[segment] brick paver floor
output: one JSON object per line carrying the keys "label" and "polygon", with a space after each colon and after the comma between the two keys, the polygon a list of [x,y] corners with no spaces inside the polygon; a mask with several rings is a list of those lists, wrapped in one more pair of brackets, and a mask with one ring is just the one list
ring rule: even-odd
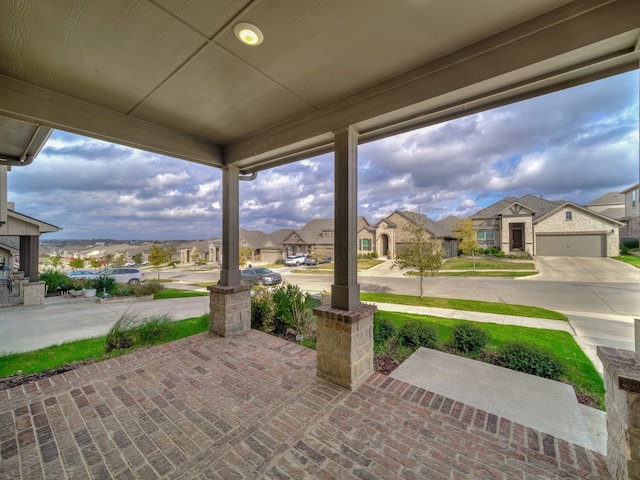
{"label": "brick paver floor", "polygon": [[0,479],[77,478],[264,479],[457,479],[608,478],[604,456],[380,374],[374,374],[355,394],[315,377],[316,352],[255,330],[230,338],[220,338],[207,333],[80,368],[55,377],[0,392]]}

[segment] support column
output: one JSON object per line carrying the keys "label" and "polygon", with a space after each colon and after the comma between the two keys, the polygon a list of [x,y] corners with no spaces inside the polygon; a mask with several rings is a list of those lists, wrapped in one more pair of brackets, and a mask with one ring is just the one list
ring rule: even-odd
{"label": "support column", "polygon": [[325,305],[314,309],[317,321],[316,349],[317,353],[317,375],[344,387],[354,390],[364,383],[373,371],[373,317],[377,307],[360,303],[359,285],[357,279],[357,132],[352,127],[335,132],[335,162],[334,253],[335,259],[334,282],[332,286],[331,305]]}
{"label": "support column", "polygon": [[607,465],[612,478],[619,480],[640,479],[640,319],[635,319],[636,352],[607,347],[597,346],[598,356],[601,360],[604,368],[605,402],[607,414]]}
{"label": "support column", "polygon": [[241,284],[241,279],[239,267],[239,169],[235,166],[226,166],[222,172],[222,217],[223,222],[222,241],[222,266],[219,285],[210,286],[210,331],[221,336],[232,336],[251,329],[251,286]]}
{"label": "support column", "polygon": [[38,268],[39,252],[39,236],[35,235],[36,236],[20,236],[20,270],[24,273],[25,277],[28,277],[30,282],[38,282],[39,278]]}
{"label": "support column", "polygon": [[350,127],[335,133],[334,184],[334,249],[335,255],[334,282],[332,289],[331,304],[333,308],[348,311],[353,310],[359,306],[359,285],[357,281],[357,209],[358,205],[357,160],[357,141],[358,135],[354,128]]}

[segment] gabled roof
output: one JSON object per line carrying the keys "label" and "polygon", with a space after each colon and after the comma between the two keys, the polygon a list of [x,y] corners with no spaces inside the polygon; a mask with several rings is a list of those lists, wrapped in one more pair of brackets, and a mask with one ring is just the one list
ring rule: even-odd
{"label": "gabled roof", "polygon": [[601,214],[614,219],[619,220],[625,217],[625,207],[611,207],[599,212]]}
{"label": "gabled roof", "polygon": [[450,228],[432,220],[425,215],[409,211],[399,211],[397,210],[394,212],[404,217],[411,222],[418,223],[424,226],[428,233],[437,238],[455,238]]}
{"label": "gabled roof", "polygon": [[334,245],[334,237],[323,237],[321,232],[334,231],[334,218],[326,218],[324,219],[312,219],[307,224],[297,231],[305,243],[313,245],[314,244],[321,244]]}
{"label": "gabled roof", "polygon": [[239,232],[240,236],[240,239],[244,239],[249,247],[256,249],[260,248],[264,244],[267,239],[267,235],[261,231],[253,230],[247,230],[241,228]]}
{"label": "gabled roof", "polygon": [[22,226],[28,226],[29,229],[36,229],[39,234],[57,232],[63,229],[62,228],[20,213],[16,211],[8,209],[7,214],[8,219],[7,223],[8,235],[23,235],[26,233],[12,233],[12,230],[22,228]]}
{"label": "gabled roof", "polygon": [[623,193],[615,192],[609,192],[605,194],[586,204],[587,207],[591,206],[608,205],[624,205],[625,201],[625,197]]}
{"label": "gabled roof", "polygon": [[437,221],[437,223],[451,230],[452,230],[455,225],[462,219],[458,217],[453,215],[449,215],[449,216]]}
{"label": "gabled roof", "polygon": [[511,206],[515,204],[519,204],[528,208],[534,212],[533,217],[534,220],[541,216],[545,215],[549,212],[555,210],[561,204],[566,203],[563,201],[551,201],[532,195],[528,194],[519,198],[511,197],[507,197],[479,211],[470,217],[473,219],[482,219],[498,217],[503,212]]}
{"label": "gabled roof", "polygon": [[640,188],[640,183],[638,183],[622,191],[621,193],[625,194],[632,191],[632,190]]}
{"label": "gabled roof", "polygon": [[289,229],[280,229],[276,231],[268,235],[268,236],[277,248],[284,248],[283,241],[295,230]]}
{"label": "gabled roof", "polygon": [[543,215],[538,216],[534,221],[534,223],[538,223],[560,211],[569,208],[573,210],[577,210],[583,213],[597,218],[601,220],[609,223],[613,226],[620,226],[624,225],[624,223],[587,208],[568,201],[566,201],[557,204],[556,208],[547,212]]}

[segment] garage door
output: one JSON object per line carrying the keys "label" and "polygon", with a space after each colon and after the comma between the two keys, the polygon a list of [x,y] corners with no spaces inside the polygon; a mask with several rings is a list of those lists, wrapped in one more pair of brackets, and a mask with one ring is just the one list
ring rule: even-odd
{"label": "garage door", "polygon": [[597,235],[537,235],[536,240],[536,254],[540,256],[574,256],[597,257],[602,257],[606,256],[606,240],[605,235]]}

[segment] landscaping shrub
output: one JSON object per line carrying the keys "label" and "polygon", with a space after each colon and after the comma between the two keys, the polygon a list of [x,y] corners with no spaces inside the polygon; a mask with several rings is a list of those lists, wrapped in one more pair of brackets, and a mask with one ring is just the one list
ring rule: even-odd
{"label": "landscaping shrub", "polygon": [[499,347],[498,352],[501,362],[503,366],[514,370],[550,379],[557,380],[564,372],[564,367],[561,362],[550,353],[546,351],[536,347],[518,342],[508,342]]}
{"label": "landscaping shrub", "polygon": [[284,283],[274,289],[273,294],[274,311],[273,322],[273,331],[277,334],[283,334],[289,329],[293,329],[297,332],[307,336],[315,334],[315,319],[312,312],[313,298],[308,294],[304,292],[296,285]]}
{"label": "landscaping shrub", "polygon": [[628,240],[622,243],[627,249],[639,248],[640,246],[640,241],[638,240]]}
{"label": "landscaping shrub", "polygon": [[154,295],[159,292],[165,288],[159,281],[155,280],[148,280],[148,281],[134,285],[133,284],[132,291],[135,296],[139,296]]}
{"label": "landscaping shrub", "polygon": [[628,248],[625,243],[624,243],[620,245],[620,255],[627,255],[629,250],[629,246]]}
{"label": "landscaping shrub", "polygon": [[357,255],[357,258],[360,259],[377,259],[378,257],[378,253],[376,252],[369,252],[367,253],[361,253]]}
{"label": "landscaping shrub", "polygon": [[397,331],[395,325],[387,318],[383,316],[379,311],[374,314],[373,325],[373,332],[374,346],[379,346],[385,343],[385,341],[392,337],[396,335]]}
{"label": "landscaping shrub", "polygon": [[97,290],[97,295],[100,296],[106,291],[109,295],[114,295],[116,288],[116,284],[115,279],[110,277],[100,276],[95,279],[95,287]]}
{"label": "landscaping shrub", "polygon": [[258,290],[253,296],[251,302],[251,327],[259,330],[263,330],[273,326],[274,306],[272,293],[266,289]]}
{"label": "landscaping shrub", "polygon": [[417,348],[420,347],[432,348],[436,346],[438,342],[438,337],[436,328],[426,323],[413,320],[409,320],[399,330],[398,335],[401,341],[404,346]]}
{"label": "landscaping shrub", "polygon": [[108,353],[114,350],[122,350],[135,347],[164,343],[174,327],[172,320],[168,315],[164,315],[147,319],[139,319],[137,315],[123,314],[106,335],[104,344],[105,352]]}
{"label": "landscaping shrub", "polygon": [[63,290],[69,290],[73,289],[74,285],[74,280],[70,278],[63,273],[59,271],[51,269],[46,269],[45,271],[39,274],[40,281],[44,281],[46,286],[47,292],[51,294],[55,293],[58,289]]}
{"label": "landscaping shrub", "polygon": [[475,354],[481,351],[489,342],[489,336],[487,332],[477,325],[470,322],[461,322],[453,326],[452,334],[454,345],[457,350],[469,354]]}

